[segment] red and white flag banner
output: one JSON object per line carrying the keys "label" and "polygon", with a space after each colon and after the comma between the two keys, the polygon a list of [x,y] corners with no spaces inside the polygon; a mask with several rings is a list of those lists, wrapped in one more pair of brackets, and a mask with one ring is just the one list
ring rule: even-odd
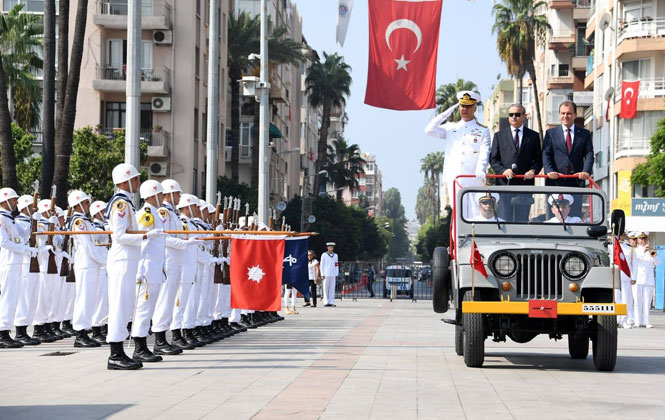
{"label": "red and white flag banner", "polygon": [[247,239],[233,238],[231,244],[230,268],[231,296],[231,308],[267,311],[277,311],[281,309],[281,297],[282,275],[285,243],[284,239]]}

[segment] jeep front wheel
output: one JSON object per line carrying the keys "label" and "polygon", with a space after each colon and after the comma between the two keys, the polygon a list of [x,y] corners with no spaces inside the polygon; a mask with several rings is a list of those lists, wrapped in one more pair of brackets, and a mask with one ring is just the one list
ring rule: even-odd
{"label": "jeep front wheel", "polygon": [[[482,367],[484,360],[484,341],[485,339],[483,321],[483,314],[473,313],[463,313],[463,337],[464,341],[463,350],[464,361],[467,367]],[[472,301],[471,291],[466,291],[464,295],[464,301]]]}
{"label": "jeep front wheel", "polygon": [[456,324],[455,327],[455,351],[457,355],[461,356],[464,354],[463,347],[464,338],[463,335],[463,327],[460,325]]}
{"label": "jeep front wheel", "polygon": [[612,371],[616,365],[617,347],[617,323],[616,316],[596,316],[596,336],[593,342],[593,359],[596,370],[603,371]]}

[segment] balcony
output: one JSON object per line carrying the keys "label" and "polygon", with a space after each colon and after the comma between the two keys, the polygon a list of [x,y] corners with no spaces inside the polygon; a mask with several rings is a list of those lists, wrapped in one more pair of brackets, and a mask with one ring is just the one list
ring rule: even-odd
{"label": "balcony", "polygon": [[[665,78],[652,78],[648,79],[640,79],[639,94],[638,98],[654,98],[665,97]],[[618,94],[614,97],[617,102],[621,101],[621,97],[622,89],[621,83],[620,82],[617,90]]]}
{"label": "balcony", "polygon": [[[153,129],[139,129],[139,138],[141,142],[147,143],[148,147],[147,153],[149,157],[161,157],[163,158],[168,157],[169,146],[170,142],[170,132],[161,129],[157,131]],[[114,137],[123,133],[124,133],[125,128],[103,128],[98,130],[99,133],[108,137]]]}
{"label": "balcony", "polygon": [[575,7],[575,2],[572,0],[549,0],[548,3],[548,7],[551,9],[571,9]]}
{"label": "balcony", "polygon": [[572,68],[575,70],[586,70],[588,69],[587,64],[588,64],[589,56],[579,55],[581,56],[574,56],[572,59]]}
{"label": "balcony", "polygon": [[621,43],[623,40],[633,38],[646,38],[661,37],[665,35],[665,18],[643,17],[639,19],[636,18],[629,21],[619,21],[619,36],[618,43]]}
{"label": "balcony", "polygon": [[[93,89],[108,92],[126,92],[126,65],[119,67],[104,67],[98,68],[97,77],[93,82]],[[166,94],[170,93],[170,71],[167,67],[163,67],[161,71],[153,69],[141,69],[141,92],[148,94]]]}
{"label": "balcony", "polygon": [[575,35],[571,32],[567,34],[566,33],[562,33],[555,35],[551,37],[548,43],[548,49],[557,51],[562,50],[569,50],[571,45],[575,43]]}
{"label": "balcony", "polygon": [[574,82],[574,78],[572,73],[566,68],[560,68],[557,70],[548,72],[547,89],[549,90],[553,89],[570,88]]}
{"label": "balcony", "polygon": [[622,157],[641,156],[647,156],[650,152],[650,137],[625,137],[619,136],[615,151],[615,160]]}
{"label": "balcony", "polygon": [[[110,29],[127,29],[128,1],[104,0],[97,0],[95,13],[93,16],[93,24]],[[154,0],[151,5],[150,2],[142,2],[141,13],[141,30],[166,30],[171,29],[170,12],[170,5],[164,0]]]}

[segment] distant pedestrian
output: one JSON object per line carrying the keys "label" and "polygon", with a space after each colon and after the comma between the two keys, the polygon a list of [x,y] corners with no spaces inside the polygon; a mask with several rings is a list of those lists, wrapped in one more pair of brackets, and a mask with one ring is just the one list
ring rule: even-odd
{"label": "distant pedestrian", "polygon": [[323,288],[324,299],[326,307],[332,307],[336,306],[334,303],[336,278],[339,273],[339,268],[338,255],[334,252],[335,242],[327,242],[327,252],[322,255],[321,264],[321,272],[324,277]]}
{"label": "distant pedestrian", "polygon": [[370,264],[367,273],[367,290],[369,291],[370,297],[374,298],[375,294],[373,290],[373,283],[375,279],[375,272],[373,268],[372,264]]}
{"label": "distant pedestrian", "polygon": [[321,274],[318,260],[315,257],[314,251],[310,250],[308,252],[308,274],[310,290],[311,297],[313,300],[313,304],[310,304],[310,300],[308,299],[305,300],[305,306],[317,307],[317,285],[320,281]]}

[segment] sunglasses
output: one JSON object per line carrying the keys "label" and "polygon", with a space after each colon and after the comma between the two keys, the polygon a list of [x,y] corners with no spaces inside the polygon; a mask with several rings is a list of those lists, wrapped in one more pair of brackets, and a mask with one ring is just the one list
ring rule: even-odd
{"label": "sunglasses", "polygon": [[482,205],[489,205],[493,204],[493,201],[491,200],[483,200],[479,202],[481,206]]}
{"label": "sunglasses", "polygon": [[509,117],[519,117],[523,114],[518,112],[519,113],[508,113]]}

